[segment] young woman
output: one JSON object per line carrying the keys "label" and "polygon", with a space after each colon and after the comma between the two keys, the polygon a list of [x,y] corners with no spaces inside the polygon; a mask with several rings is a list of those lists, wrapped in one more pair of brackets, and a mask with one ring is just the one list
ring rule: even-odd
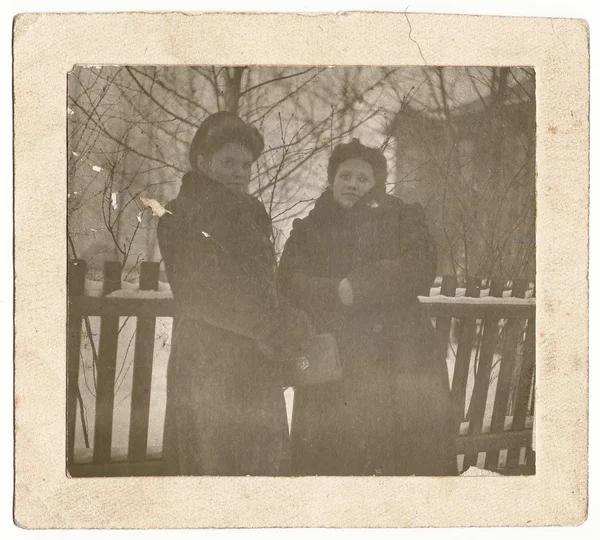
{"label": "young woman", "polygon": [[189,155],[192,171],[184,176],[178,197],[167,205],[168,212],[159,220],[158,241],[178,312],[175,319],[168,373],[163,455],[165,475],[277,475],[288,433],[283,388],[282,360],[299,358],[313,335],[310,323],[305,313],[279,301],[276,294],[274,251],[271,242],[271,222],[262,204],[247,193],[252,164],[263,150],[263,139],[259,132],[232,113],[222,112],[209,116],[199,128],[191,144]]}
{"label": "young woman", "polygon": [[380,150],[364,146],[356,138],[350,143],[337,146],[330,157],[328,168],[329,186],[306,218],[295,221],[280,262],[279,279],[280,292],[309,314],[317,332],[332,332],[337,339],[344,375],[340,382],[296,388],[291,439],[293,475],[456,475],[456,458],[453,448],[452,418],[446,366],[435,360],[433,327],[421,311],[417,296],[431,285],[436,271],[435,250],[425,222],[424,212],[419,205],[408,205],[384,192],[388,166]]}

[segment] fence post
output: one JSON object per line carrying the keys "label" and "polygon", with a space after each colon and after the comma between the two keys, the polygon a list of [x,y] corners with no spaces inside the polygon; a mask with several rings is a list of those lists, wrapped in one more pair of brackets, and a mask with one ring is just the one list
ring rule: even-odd
{"label": "fence post", "polygon": [[[438,317],[436,319],[436,335],[438,340],[437,355],[437,360],[443,365],[447,372],[448,369],[446,359],[447,359],[452,319],[451,317]],[[444,296],[449,297],[454,297],[456,292],[457,281],[455,276],[448,275],[443,276],[440,293]]]}
{"label": "fence post", "polygon": [[[117,351],[119,330],[119,316],[103,316],[100,323],[100,338],[97,371],[97,388],[93,460],[94,464],[106,464],[110,462],[111,454],[114,399],[114,389]],[[105,295],[121,288],[121,263],[117,261],[106,261],[104,265],[103,288],[103,294]]]}
{"label": "fence post", "polygon": [[524,298],[530,282],[528,278],[518,278],[513,280],[512,297],[519,298]]}
{"label": "fence post", "polygon": [[[508,414],[514,416],[514,412],[516,395],[521,369],[523,359],[522,352],[523,339],[519,339],[513,372],[511,380],[509,396],[509,405]],[[513,282],[512,296],[516,298],[524,298],[529,286],[530,280],[527,278],[516,278]]]}
{"label": "fence post", "polygon": [[[526,449],[526,453],[525,474],[535,474],[536,461],[535,454],[536,453],[533,448],[534,444]],[[529,412],[531,416],[535,416],[535,383],[536,379],[535,372],[535,365],[533,371],[533,376],[531,392],[530,401],[530,408]],[[534,423],[533,430],[535,430],[535,421]],[[534,339],[534,348],[535,346],[535,337]],[[534,351],[534,359],[535,357],[535,349]],[[535,433],[533,433],[533,437],[535,437]]]}
{"label": "fence post", "polygon": [[[513,408],[513,421],[511,431],[518,431],[524,429],[529,405],[530,397],[533,391],[533,383],[535,367],[535,318],[528,319],[525,342],[523,348],[523,354],[516,389]],[[507,468],[516,468],[519,464],[520,452],[520,448],[515,448],[508,451],[506,465]]]}
{"label": "fence post", "polygon": [[[136,329],[131,406],[128,453],[128,461],[135,463],[146,459],[152,374],[156,319],[152,317],[138,317]],[[158,290],[159,262],[141,262],[139,290]]]}
{"label": "fence post", "polygon": [[[493,359],[498,339],[499,328],[498,326],[499,318],[492,313],[482,321],[482,339],[477,372],[470,406],[469,435],[482,434],[483,423],[489,390],[490,377],[493,366]],[[497,278],[490,281],[490,289],[489,296],[498,298],[502,296],[503,291],[502,284]],[[477,461],[477,454],[465,455],[463,470],[472,465],[476,465]]]}
{"label": "fence post", "polygon": [[76,312],[74,304],[74,297],[83,296],[84,292],[86,269],[86,262],[80,259],[68,261],[67,276],[68,326],[67,389],[67,430],[67,468],[74,462],[74,452],[76,425],[78,393],[82,316]]}
{"label": "fence post", "polygon": [[[466,387],[468,376],[476,328],[476,319],[469,317],[464,317],[459,320],[459,336],[452,385],[451,395],[456,417],[456,434],[460,434],[460,425],[465,415]],[[465,296],[470,297],[479,297],[482,278],[476,277],[472,277],[467,280]]]}
{"label": "fence post", "polygon": [[443,277],[442,281],[440,294],[444,296],[454,297],[456,293],[457,283],[456,277],[451,275],[447,275]]}
{"label": "fence post", "polygon": [[[521,319],[507,319],[503,329],[504,339],[498,376],[493,410],[491,424],[491,433],[496,433],[504,431],[506,417],[513,375],[518,344],[521,332]],[[485,468],[493,470],[498,468],[499,451],[493,451],[486,453]],[[523,298],[525,294],[526,288],[524,281],[514,280],[513,283],[512,296]]]}

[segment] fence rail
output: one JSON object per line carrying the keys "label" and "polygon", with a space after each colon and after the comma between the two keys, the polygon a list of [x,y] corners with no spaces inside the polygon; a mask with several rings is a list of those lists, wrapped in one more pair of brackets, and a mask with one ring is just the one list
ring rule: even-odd
{"label": "fence rail", "polygon": [[[157,317],[178,317],[178,307],[168,293],[158,293],[159,263],[144,262],[141,266],[139,289],[135,291],[121,291],[121,269],[119,263],[105,263],[102,297],[84,296],[86,263],[79,260],[69,262],[68,297],[67,457],[68,470],[72,476],[159,475],[160,463],[156,455],[149,455],[147,446],[156,321]],[[510,474],[535,472],[535,454],[532,450],[535,371],[535,297],[525,298],[532,280],[515,279],[509,292],[498,280],[490,279],[488,295],[481,298],[482,281],[479,277],[467,280],[464,296],[456,297],[457,283],[455,277],[445,276],[441,281],[438,295],[420,297],[421,304],[435,326],[437,341],[437,361],[448,363],[455,418],[456,454],[462,457],[462,470],[479,463],[486,468]],[[97,351],[92,338],[92,353],[95,357],[97,384],[92,463],[77,462],[75,458],[75,434],[79,393],[78,389],[83,322],[90,340],[89,317],[100,317],[100,335]],[[126,456],[114,457],[112,445],[115,377],[120,317],[137,317],[136,325],[128,448]]]}

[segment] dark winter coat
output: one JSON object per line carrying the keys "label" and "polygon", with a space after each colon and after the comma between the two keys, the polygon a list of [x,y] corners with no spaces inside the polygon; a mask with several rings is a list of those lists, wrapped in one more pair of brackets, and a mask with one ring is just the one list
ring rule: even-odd
{"label": "dark winter coat", "polygon": [[[310,315],[318,332],[331,332],[336,336],[344,372],[342,382],[296,388],[291,439],[293,470],[297,475],[437,475],[456,474],[456,460],[453,450],[450,396],[446,367],[435,360],[433,327],[420,308],[417,295],[429,289],[435,275],[436,265],[435,250],[425,222],[424,212],[419,205],[409,205],[375,187],[349,211],[336,204],[330,189],[321,196],[308,216],[295,222],[279,265],[279,290]],[[349,278],[354,294],[354,305],[346,308],[338,299],[338,285],[343,278]]]}
{"label": "dark winter coat", "polygon": [[196,172],[185,176],[178,197],[166,206],[168,212],[159,220],[158,241],[178,312],[175,318],[168,374],[163,456],[166,474],[206,475],[277,475],[283,446],[287,441],[287,425],[282,383],[282,360],[301,355],[310,327],[306,314],[290,306],[280,305],[276,294],[274,253],[271,241],[271,222],[261,203],[248,195],[236,193]]}

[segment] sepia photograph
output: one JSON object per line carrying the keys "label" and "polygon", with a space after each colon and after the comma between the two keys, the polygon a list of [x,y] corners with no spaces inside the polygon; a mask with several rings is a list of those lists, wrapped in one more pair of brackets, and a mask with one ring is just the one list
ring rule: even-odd
{"label": "sepia photograph", "polygon": [[77,65],[67,74],[68,200],[68,310],[67,468],[69,476],[207,475],[240,476],[379,476],[534,475],[536,210],[535,203],[535,70],[527,66],[199,66]]}
{"label": "sepia photograph", "polygon": [[393,13],[33,13],[16,16],[13,27],[14,187],[14,524],[29,529],[226,529],[506,527],[577,526],[588,516],[588,391],[589,129],[589,25],[581,19],[410,13]]}

